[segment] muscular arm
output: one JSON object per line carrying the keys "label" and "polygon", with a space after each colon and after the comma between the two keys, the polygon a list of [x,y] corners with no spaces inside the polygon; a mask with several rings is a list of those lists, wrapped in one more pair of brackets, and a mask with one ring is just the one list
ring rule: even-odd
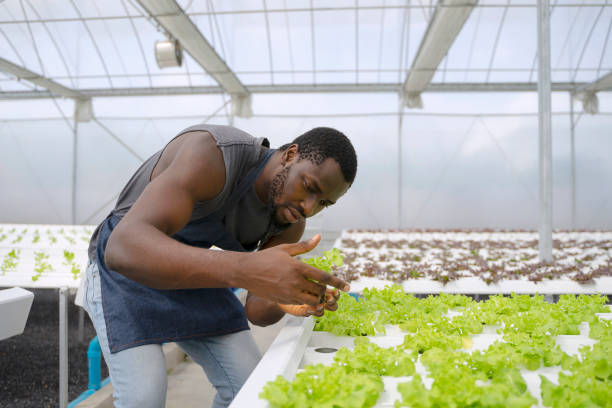
{"label": "muscular arm", "polygon": [[107,266],[133,280],[154,288],[167,289],[222,287],[242,287],[265,299],[276,302],[297,304],[304,303],[315,306],[318,302],[317,294],[322,293],[320,287],[308,279],[313,279],[342,289],[347,284],[336,278],[328,278],[317,271],[292,257],[309,250],[317,244],[309,241],[291,245],[285,244],[254,253],[244,253],[228,251],[213,251],[189,246],[172,239],[171,235],[183,228],[189,220],[196,202],[213,199],[221,192],[225,183],[225,167],[222,155],[213,138],[207,132],[198,132],[184,140],[175,152],[166,168],[149,183],[134,205],[112,232],[106,249],[105,260]]}

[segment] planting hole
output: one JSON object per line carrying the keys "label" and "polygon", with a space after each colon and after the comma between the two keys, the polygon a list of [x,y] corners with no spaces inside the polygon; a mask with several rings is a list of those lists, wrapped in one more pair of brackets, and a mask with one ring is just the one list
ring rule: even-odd
{"label": "planting hole", "polygon": [[337,351],[337,349],[336,348],[326,347],[318,347],[320,348],[316,348],[315,351],[321,353],[333,353]]}

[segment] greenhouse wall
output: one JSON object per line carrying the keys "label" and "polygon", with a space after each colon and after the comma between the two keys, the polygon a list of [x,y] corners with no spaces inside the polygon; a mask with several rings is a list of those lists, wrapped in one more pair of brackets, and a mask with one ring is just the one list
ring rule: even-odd
{"label": "greenhouse wall", "polygon": [[[347,228],[469,228],[536,229],[538,224],[538,162],[537,93],[429,93],[424,96],[425,110],[404,110],[402,127],[401,182],[401,221],[398,212],[398,97],[391,93],[353,94],[257,94],[253,96],[253,118],[231,118],[229,99],[220,95],[99,98],[94,100],[95,120],[78,124],[75,224],[97,224],[110,210],[118,193],[141,161],[162,147],[183,128],[204,121],[220,124],[232,123],[254,135],[269,137],[272,146],[280,146],[313,127],[328,126],[338,128],[350,137],[358,151],[359,169],[355,183],[340,203],[310,220],[309,228],[324,230],[338,230]],[[65,100],[0,101],[0,158],[1,222],[72,224],[73,102]],[[581,105],[575,103],[576,205],[576,227],[582,229],[612,229],[612,163],[608,158],[612,148],[612,94],[601,92],[600,113],[596,115],[581,114]],[[569,97],[567,93],[553,93],[554,229],[571,228],[570,141]]]}

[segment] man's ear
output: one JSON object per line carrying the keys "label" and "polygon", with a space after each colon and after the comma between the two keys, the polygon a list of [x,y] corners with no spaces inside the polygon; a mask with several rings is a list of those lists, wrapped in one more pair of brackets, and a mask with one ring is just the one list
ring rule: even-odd
{"label": "man's ear", "polygon": [[284,165],[290,164],[297,160],[299,157],[298,145],[296,144],[291,144],[283,153],[281,160],[282,165],[286,166]]}

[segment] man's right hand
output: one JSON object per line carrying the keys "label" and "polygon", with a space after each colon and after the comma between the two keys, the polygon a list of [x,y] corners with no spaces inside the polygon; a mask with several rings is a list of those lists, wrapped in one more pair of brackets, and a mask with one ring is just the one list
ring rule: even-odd
{"label": "man's right hand", "polygon": [[243,287],[258,296],[277,303],[286,304],[305,304],[315,307],[319,305],[321,297],[325,294],[327,284],[346,292],[350,290],[350,286],[344,281],[294,258],[294,256],[309,252],[320,242],[321,237],[318,233],[312,239],[296,243],[279,245],[251,254],[245,254],[248,258],[247,269],[238,286]]}

